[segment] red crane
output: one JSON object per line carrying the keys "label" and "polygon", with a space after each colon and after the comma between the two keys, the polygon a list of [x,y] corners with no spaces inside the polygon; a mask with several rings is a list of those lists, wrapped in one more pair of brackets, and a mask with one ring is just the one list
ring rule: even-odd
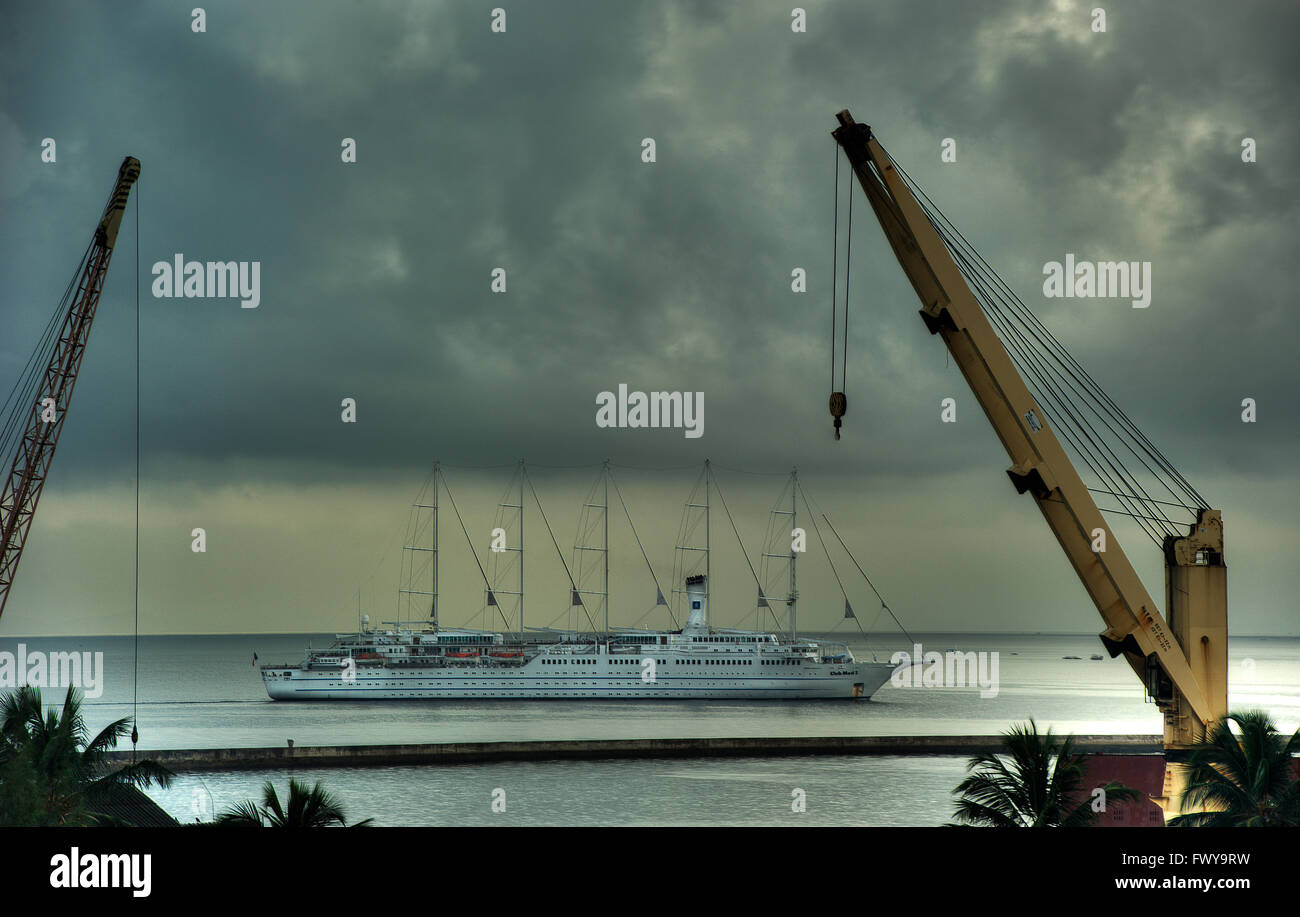
{"label": "red crane", "polygon": [[25,409],[20,402],[15,408],[26,411],[26,420],[0,494],[0,611],[2,615],[63,425],[132,185],[140,175],[141,163],[131,156],[122,162],[114,187],[77,274],[75,294],[71,297],[45,370],[35,394]]}

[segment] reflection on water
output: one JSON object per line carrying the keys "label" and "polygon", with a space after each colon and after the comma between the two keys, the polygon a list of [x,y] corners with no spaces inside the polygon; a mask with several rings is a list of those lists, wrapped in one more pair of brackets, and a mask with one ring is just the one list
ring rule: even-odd
{"label": "reflection on water", "polygon": [[[963,758],[845,757],[839,756],[673,760],[516,762],[438,767],[405,766],[363,769],[312,769],[293,772],[298,779],[319,780],[339,798],[350,821],[373,816],[378,825],[425,826],[623,826],[646,825],[691,826],[922,826],[943,824],[952,814],[949,792],[965,772]],[[178,818],[207,820],[212,812],[247,799],[260,800],[262,783],[273,780],[282,801],[287,791],[287,772],[220,772],[180,778],[169,790],[150,793]],[[495,790],[504,790],[505,812],[492,811]],[[793,812],[796,791],[801,791],[806,811]]]}
{"label": "reflection on water", "polygon": [[[995,734],[1026,718],[1074,734],[1159,734],[1162,722],[1124,661],[1088,658],[1100,650],[1096,636],[921,635],[925,649],[1000,653],[998,696],[983,699],[976,688],[885,687],[869,702],[847,701],[530,701],[270,702],[251,659],[272,663],[300,659],[306,642],[325,646],[328,635],[141,637],[140,641],[138,721],[142,748],[230,747],[417,743],[475,741],[742,736]],[[300,771],[324,779],[356,818],[372,816],[383,824],[718,824],[741,825],[815,824],[938,825],[951,815],[949,792],[964,771],[962,758],[797,757],[793,758],[520,763]],[[1300,726],[1300,638],[1233,638],[1230,661],[1231,708],[1264,706],[1287,733]],[[132,639],[118,638],[24,639],[30,650],[104,652],[104,695],[85,704],[88,724],[94,732],[114,718],[132,715]],[[260,796],[260,785],[269,775],[285,786],[285,775],[242,772],[186,777],[160,799],[180,817]],[[857,657],[888,660],[892,651],[912,648],[902,638],[849,644]],[[488,805],[493,788],[506,789],[507,811],[493,814]],[[792,791],[806,791],[807,813],[791,812]],[[15,652],[19,640],[0,640],[0,651]]]}

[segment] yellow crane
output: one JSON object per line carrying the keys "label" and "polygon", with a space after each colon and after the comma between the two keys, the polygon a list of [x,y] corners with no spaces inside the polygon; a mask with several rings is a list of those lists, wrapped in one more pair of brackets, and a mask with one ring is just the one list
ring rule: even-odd
{"label": "yellow crane", "polygon": [[[918,200],[908,182],[866,124],[859,124],[847,110],[840,112],[833,136],[843,151],[921,305],[920,315],[929,331],[942,339],[1011,459],[1008,474],[1017,491],[1031,495],[1106,625],[1100,639],[1112,657],[1123,655],[1163,715],[1167,760],[1164,797],[1158,800],[1169,814],[1176,806],[1181,783],[1177,768],[1178,752],[1203,739],[1207,725],[1227,713],[1227,585],[1221,512],[1206,505],[1195,506],[1195,521],[1184,534],[1164,534],[1165,614],[1143,585],[1037,401],[967,280],[973,265],[960,255],[966,271],[954,259],[954,238]],[[834,392],[830,402],[837,429],[847,406],[843,392]]]}

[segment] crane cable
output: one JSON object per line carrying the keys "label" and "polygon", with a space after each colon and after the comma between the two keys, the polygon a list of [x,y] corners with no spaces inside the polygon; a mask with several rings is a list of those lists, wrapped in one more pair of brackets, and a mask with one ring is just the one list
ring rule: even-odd
{"label": "crane cable", "polygon": [[[1125,508],[1111,511],[1133,518],[1158,547],[1166,535],[1178,535],[1179,527],[1159,506],[1173,504],[1191,512],[1209,506],[1197,491],[1019,298],[898,163],[893,163],[902,179],[918,197],[918,203],[972,287],[991,322],[998,328],[1004,347],[1035,388],[1035,399],[1058,415],[1060,432],[1107,489],[1089,488],[1116,497]],[[1108,440],[1106,433],[1132,455],[1146,472],[1180,503],[1170,504],[1155,500]],[[1085,409],[1096,416],[1105,433],[1086,417]]]}
{"label": "crane cable", "polygon": [[846,248],[846,276],[843,331],[844,339],[839,387],[836,386],[835,360],[838,343],[837,328],[838,299],[837,292],[838,268],[838,215],[840,150],[837,142],[835,148],[833,226],[832,269],[831,388],[829,406],[834,424],[834,439],[839,440],[843,417],[847,409],[845,376],[847,367],[849,289],[849,272],[851,265],[852,196],[852,184],[850,181],[847,229],[848,237]]}
{"label": "crane cable", "polygon": [[[1056,428],[1102,485],[1088,489],[1116,498],[1122,508],[1102,510],[1131,517],[1158,546],[1166,535],[1179,535],[1181,526],[1161,507],[1176,506],[1194,514],[1209,504],[1023,302],[891,155],[891,162],[945,245],[1018,369],[1025,376],[1039,405],[1057,420]],[[835,177],[836,187],[832,301],[832,392],[830,406],[838,437],[847,402],[843,391],[834,391],[838,306],[837,290],[839,149],[837,145]],[[840,384],[846,374],[852,215],[852,194],[850,189],[844,313],[844,345]],[[1144,474],[1159,484],[1175,503],[1155,499],[1140,476]]]}
{"label": "crane cable", "polygon": [[0,455],[9,456],[16,454],[18,445],[27,427],[30,405],[37,404],[45,374],[66,321],[72,298],[78,290],[78,282],[86,266],[94,241],[93,236],[82,254],[78,264],[36,345],[6,398],[2,411],[6,416],[0,436]]}

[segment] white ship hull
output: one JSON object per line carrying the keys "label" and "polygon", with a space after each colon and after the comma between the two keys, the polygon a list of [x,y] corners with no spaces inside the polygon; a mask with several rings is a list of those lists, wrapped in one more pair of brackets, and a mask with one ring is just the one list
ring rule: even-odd
{"label": "white ship hull", "polygon": [[263,667],[262,675],[271,700],[550,699],[867,699],[888,681],[896,665],[872,662],[826,663],[804,662],[797,673],[778,676],[706,672],[692,673],[673,671],[644,681],[639,666],[630,673],[628,664],[601,657],[560,674],[545,670],[540,657],[516,668],[467,666],[450,671],[448,666],[434,671],[424,666],[356,666],[352,677],[338,668]]}

